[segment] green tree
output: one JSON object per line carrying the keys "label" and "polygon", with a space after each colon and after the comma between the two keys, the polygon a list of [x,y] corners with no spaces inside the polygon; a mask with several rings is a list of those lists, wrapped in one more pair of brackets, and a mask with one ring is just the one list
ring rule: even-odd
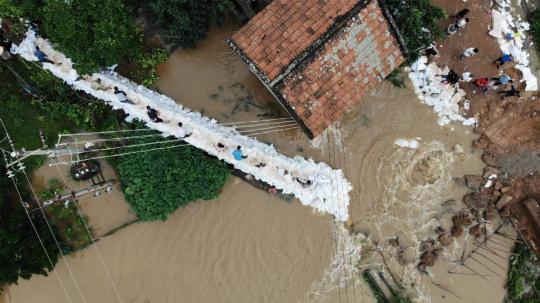
{"label": "green tree", "polygon": [[224,19],[224,14],[232,5],[231,0],[150,0],[148,4],[152,19],[157,25],[165,29],[167,33],[165,37],[165,41],[175,46],[186,47],[195,47],[196,43],[206,38],[208,30],[212,24],[221,24]]}
{"label": "green tree", "polygon": [[41,216],[37,216],[32,219],[35,225],[47,251],[53,262],[52,267],[23,209],[18,200],[18,197],[11,180],[7,179],[5,173],[5,166],[0,167],[0,271],[0,285],[16,283],[19,278],[28,279],[34,274],[45,275],[53,269],[54,264],[56,264],[58,251],[53,238],[49,230]]}
{"label": "green tree", "polygon": [[[117,158],[113,162],[118,172],[127,201],[128,201],[141,220],[154,220],[158,219],[165,220],[170,213],[192,201],[200,199],[212,199],[216,197],[228,178],[229,172],[226,164],[190,146],[182,146],[169,149],[165,149],[143,153],[137,153]],[[178,145],[180,141],[158,145],[162,147]],[[149,140],[130,140],[130,142],[140,144]],[[146,150],[150,147],[141,147],[140,150]],[[152,142],[156,142],[155,138]]]}
{"label": "green tree", "polygon": [[444,37],[444,32],[439,26],[439,21],[445,17],[445,12],[439,7],[432,5],[430,0],[386,0],[386,5],[394,18],[401,34],[410,53],[410,61],[416,60],[420,49],[430,45],[434,40],[439,38]]}
{"label": "green tree", "polygon": [[107,67],[133,57],[140,52],[142,41],[140,32],[136,26],[131,15],[131,10],[125,6],[121,0],[72,0],[68,1],[62,0],[46,0],[43,9],[42,28],[47,37],[58,46],[58,49],[72,59],[78,72],[84,74],[95,71],[100,67]]}

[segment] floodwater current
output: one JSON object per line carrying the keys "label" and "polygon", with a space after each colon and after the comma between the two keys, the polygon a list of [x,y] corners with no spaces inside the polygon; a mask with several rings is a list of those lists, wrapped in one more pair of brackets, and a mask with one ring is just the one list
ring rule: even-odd
{"label": "floodwater current", "polygon": [[[264,134],[257,138],[272,143],[284,154],[306,156],[343,168],[354,188],[351,194],[351,219],[346,226],[336,225],[328,215],[319,214],[295,200],[287,202],[232,177],[217,200],[196,202],[174,213],[166,222],[136,223],[96,243],[124,302],[195,303],[247,302],[375,302],[370,292],[360,280],[352,263],[360,259],[361,269],[382,265],[381,259],[367,249],[381,248],[391,270],[405,282],[419,284],[426,302],[500,302],[504,295],[503,278],[495,278],[487,282],[477,277],[448,276],[447,269],[451,265],[445,261],[438,264],[433,279],[419,276],[416,269],[419,242],[433,236],[433,230],[448,207],[460,209],[465,188],[454,181],[456,177],[481,173],[482,165],[478,155],[470,149],[474,135],[469,128],[454,124],[444,127],[438,126],[436,115],[419,101],[411,88],[397,88],[386,82],[343,117],[340,123],[311,143],[297,130]],[[225,40],[238,27],[227,22],[223,27],[212,29],[208,39],[192,50],[176,50],[160,69],[159,90],[187,107],[227,123],[288,116],[260,82],[226,45]],[[67,258],[87,302],[119,302],[94,249],[89,248]],[[3,297],[9,303],[43,302],[68,302],[52,273],[47,277],[38,276],[8,288]],[[82,302],[64,264],[59,262],[57,271],[74,302]],[[395,145],[397,139],[418,140],[418,149]],[[396,249],[387,245],[388,239],[398,237],[402,250],[398,261]],[[446,253],[448,261],[460,250],[458,242],[453,250]],[[477,289],[494,285],[493,291],[477,293]],[[92,214],[88,214],[92,225],[97,227]]]}

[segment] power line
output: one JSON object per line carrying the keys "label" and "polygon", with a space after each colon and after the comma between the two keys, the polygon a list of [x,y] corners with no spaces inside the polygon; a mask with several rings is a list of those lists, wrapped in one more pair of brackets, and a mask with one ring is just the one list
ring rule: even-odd
{"label": "power line", "polygon": [[[191,144],[179,144],[179,145],[157,148],[146,150],[129,152],[125,153],[110,155],[105,156],[95,157],[84,159],[82,161],[94,160],[103,159],[109,158],[122,156],[139,153],[146,152],[161,150],[174,148],[176,147],[187,146]],[[60,162],[56,164],[52,164],[55,165],[65,165],[73,163],[70,161],[68,162]]]}
{"label": "power line", "polygon": [[57,240],[53,230],[44,212],[38,197],[32,185],[28,176],[25,171],[25,168],[23,164],[20,160],[15,149],[15,146],[4,123],[0,117],[0,123],[4,129],[6,136],[8,139],[15,156],[19,165],[19,169],[25,177],[28,183],[29,188],[30,188],[42,214],[48,228],[51,233],[52,237],[53,238],[61,256],[63,261],[64,262],[77,289],[82,299],[85,303],[87,302],[84,296],[81,291],[78,283],[74,276],[70,266],[69,265],[62,252],[62,250]]}
{"label": "power line", "polygon": [[[43,250],[50,265],[52,270],[56,277],[64,294],[69,302],[73,302],[71,298],[70,298],[64,285],[58,274],[50,256],[38,231],[31,217],[27,208],[25,207],[23,198],[18,187],[13,175],[10,179],[11,179],[18,195],[21,206],[24,210],[27,217],[34,231]],[[7,166],[7,160],[4,153],[4,159]]]}
{"label": "power line", "polygon": [[293,120],[293,119],[289,117],[287,118],[276,118],[272,119],[258,120],[247,121],[233,122],[220,123],[220,125],[240,124],[244,124],[258,122],[276,121],[279,120]]}
{"label": "power line", "polygon": [[[129,148],[145,146],[152,145],[160,144],[177,142],[182,141],[185,139],[183,138],[181,139],[176,139],[160,141],[143,143],[117,147],[113,147],[100,149],[94,149],[87,151],[90,152],[94,152],[112,150],[124,148]],[[77,154],[82,154],[88,152],[86,151],[81,151],[83,152],[79,152],[66,154],[71,156]]]}
{"label": "power line", "polygon": [[280,132],[289,130],[298,129],[298,126],[294,126],[294,127],[287,128],[275,129],[277,130],[263,132],[251,134],[243,134],[246,136],[255,136],[265,134],[277,132]]}
{"label": "power line", "polygon": [[[95,242],[92,234],[88,226],[76,201],[73,201],[73,203],[76,207],[77,209],[77,213],[81,219],[88,234],[92,240],[92,244],[90,244],[94,247],[106,274],[108,279],[111,284],[116,295],[119,301],[123,303],[124,302],[115,283],[113,281],[107,266],[106,265],[103,258],[101,253]],[[57,164],[55,166],[58,172],[64,183],[65,184],[67,185],[67,181],[61,172]],[[55,162],[57,162],[57,159],[54,159]]]}
{"label": "power line", "polygon": [[73,280],[76,287],[82,299],[85,303],[87,302],[85,297],[84,296],[76,279],[75,278],[70,266],[67,261],[60,247],[59,243],[49,222],[43,209],[36,192],[35,191],[28,176],[25,171],[23,167],[21,170],[27,181],[30,189],[34,196],[44,219],[49,229],[57,247],[58,248],[62,258],[70,275]]}
{"label": "power line", "polygon": [[[332,223],[332,225],[334,232],[335,249],[336,253],[336,258],[339,258],[339,236],[336,226],[335,219]],[[338,276],[337,275],[338,283],[338,295],[339,301],[340,303],[342,302],[341,291],[341,280],[340,275],[338,270]],[[334,202],[334,193],[335,195],[334,186],[334,178],[332,175],[336,172],[332,172],[331,179],[332,202]],[[330,161],[332,157],[331,156],[330,145],[328,148],[328,153],[329,161]],[[327,138],[329,138],[328,142],[330,142],[330,135],[327,133],[329,137]],[[339,270],[339,259],[338,260],[338,268]]]}
{"label": "power line", "polygon": [[[346,171],[348,166],[347,164],[345,151],[343,137],[341,130],[338,133],[339,138],[338,153],[338,157],[341,168],[342,166],[343,174],[346,181]],[[350,274],[352,283],[353,285],[353,295],[354,301],[355,303],[357,302],[356,291],[356,287],[353,275],[353,270],[351,270]],[[352,204],[349,204],[350,208],[350,213],[351,221],[354,227],[354,221],[353,217]],[[350,265],[354,268],[354,266],[352,263],[352,256],[348,253],[349,261]],[[346,185],[345,194],[348,194],[348,182]],[[340,160],[343,159],[343,162]]]}

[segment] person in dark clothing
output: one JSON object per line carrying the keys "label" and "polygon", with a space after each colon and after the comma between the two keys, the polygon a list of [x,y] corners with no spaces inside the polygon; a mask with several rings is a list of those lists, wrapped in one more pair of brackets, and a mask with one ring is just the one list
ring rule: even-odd
{"label": "person in dark clothing", "polygon": [[44,63],[49,63],[54,64],[54,62],[48,59],[47,55],[42,52],[38,46],[37,45],[34,54],[37,58],[38,58],[39,62]]}
{"label": "person in dark clothing", "polygon": [[308,179],[301,179],[297,177],[298,178],[295,178],[297,182],[301,184],[302,186],[302,187],[306,188],[311,186],[312,185],[312,181]]}
{"label": "person in dark clothing", "polygon": [[460,76],[454,71],[452,70],[451,69],[447,75],[441,75],[441,76],[443,79],[442,83],[456,84],[460,80]]}
{"label": "person in dark clothing", "polygon": [[438,51],[434,48],[436,47],[430,47],[425,50],[425,55],[428,57],[434,57],[438,55]]}
{"label": "person in dark clothing", "polygon": [[507,97],[520,97],[520,92],[516,89],[514,85],[511,85],[511,89],[507,91],[502,91],[498,93],[501,94],[501,99],[503,99]]}
{"label": "person in dark clothing", "polygon": [[117,97],[120,102],[123,103],[134,105],[136,104],[136,103],[132,101],[127,98],[127,94],[123,91],[119,90],[118,87],[115,86],[114,89],[114,93]]}
{"label": "person in dark clothing", "polygon": [[159,113],[156,109],[152,108],[149,106],[146,107],[147,111],[147,114],[151,121],[155,123],[160,123],[164,121],[159,117]]}
{"label": "person in dark clothing", "polygon": [[464,9],[460,11],[453,17],[456,19],[461,19],[467,16],[470,12],[470,10],[468,9]]}

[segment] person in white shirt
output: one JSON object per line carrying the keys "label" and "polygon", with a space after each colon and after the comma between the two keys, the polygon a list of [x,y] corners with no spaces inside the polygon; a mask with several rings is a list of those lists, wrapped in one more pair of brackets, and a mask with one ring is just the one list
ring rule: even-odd
{"label": "person in white shirt", "polygon": [[468,58],[472,57],[478,53],[479,51],[479,49],[477,48],[471,48],[473,47],[465,49],[463,53],[461,54],[460,59],[461,60],[462,60],[467,57]]}
{"label": "person in white shirt", "polygon": [[179,138],[183,139],[186,138],[192,135],[192,132],[188,131],[185,127],[184,128],[182,122],[180,122],[178,123],[179,129],[177,134],[181,137]]}
{"label": "person in white shirt", "polygon": [[469,82],[473,80],[475,75],[470,72],[464,72],[461,77],[460,81],[465,82]]}

